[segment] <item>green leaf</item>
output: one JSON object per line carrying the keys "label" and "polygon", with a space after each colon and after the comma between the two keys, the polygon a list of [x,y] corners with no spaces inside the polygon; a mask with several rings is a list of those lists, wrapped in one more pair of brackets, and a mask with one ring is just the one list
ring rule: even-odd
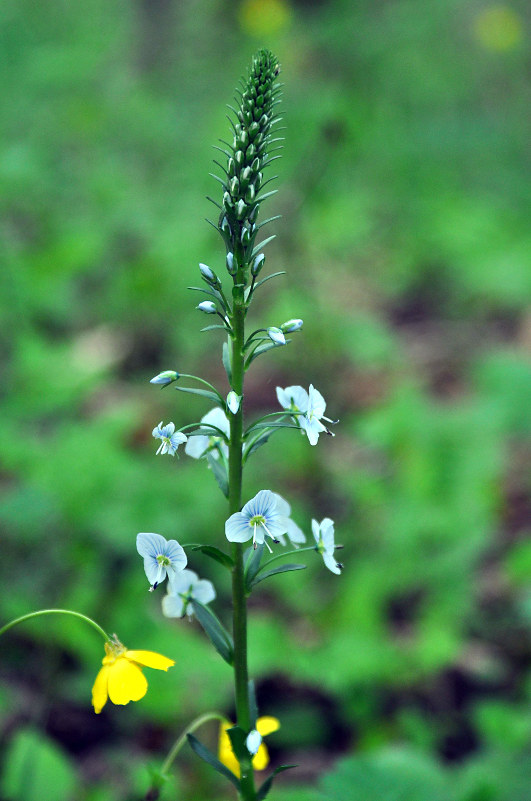
{"label": "green leaf", "polygon": [[[278,345],[272,341],[259,346],[254,351],[247,359],[245,363],[245,369],[247,369],[254,360],[256,358],[260,355],[274,348],[283,347],[283,345]],[[286,344],[292,341],[287,339]]]}
{"label": "green leaf", "polygon": [[229,487],[227,471],[226,467],[219,459],[215,459],[212,453],[207,453],[206,456],[208,464],[211,469],[217,483],[224,495],[228,498],[229,494]]}
{"label": "green leaf", "polygon": [[253,586],[259,583],[269,577],[273,575],[287,572],[291,572],[304,569],[307,567],[306,565],[293,563],[289,563],[270,570],[262,574],[259,572],[257,577],[252,581],[251,586]]}
{"label": "green leaf", "polygon": [[196,600],[192,600],[191,604],[197,619],[214,646],[218,652],[229,665],[233,665],[233,642],[231,637],[217,617],[210,609]]}
{"label": "green leaf", "polygon": [[242,728],[236,725],[229,728],[225,729],[231,742],[233,752],[238,760],[245,759],[249,759],[250,756],[246,746],[246,738],[247,736],[245,732]]}
{"label": "green leaf", "polygon": [[232,384],[232,369],[230,355],[230,350],[227,342],[224,341],[222,351],[222,361],[230,384]]}
{"label": "green leaf", "polygon": [[0,792],[1,796],[12,801],[40,801],[44,798],[52,798],[56,801],[68,801],[75,796],[76,778],[75,771],[68,758],[55,743],[33,729],[22,729],[17,732],[6,749],[2,760],[4,768]]}
{"label": "green leaf", "polygon": [[255,451],[260,447],[266,443],[274,431],[270,430],[271,431],[266,431],[261,435],[251,442],[244,452],[244,461]]}
{"label": "green leaf", "polygon": [[218,405],[222,408],[225,408],[225,404],[221,396],[211,391],[195,388],[176,386],[176,389],[179,391],[196,395],[207,398],[212,401]]}
{"label": "green leaf", "polygon": [[265,781],[261,786],[258,791],[256,795],[256,801],[263,801],[268,794],[275,778],[278,774],[289,769],[296,768],[298,765],[283,765],[276,768],[272,774]]}
{"label": "green leaf", "polygon": [[245,577],[247,590],[249,591],[252,585],[252,583],[260,568],[260,563],[264,549],[264,544],[260,544],[254,549],[252,549],[252,554],[245,567]]}
{"label": "green leaf", "polygon": [[240,790],[240,781],[231,771],[216,758],[209,749],[205,746],[193,735],[188,732],[187,737],[188,741],[193,751],[204,761],[229,780],[235,786],[238,791]]}
{"label": "green leaf", "polygon": [[217,299],[219,299],[219,293],[214,292],[212,289],[204,287],[193,287],[189,286],[191,287],[187,287],[187,289],[193,291],[197,291],[211,296]]}
{"label": "green leaf", "polygon": [[211,545],[199,545],[191,549],[194,551],[199,551],[210,557],[231,570],[234,566],[234,562],[230,556],[216,547]]}
{"label": "green leaf", "polygon": [[272,235],[255,246],[251,254],[251,259],[261,250],[268,244],[276,238],[276,235]]}
{"label": "green leaf", "polygon": [[249,712],[251,728],[256,728],[256,723],[258,715],[258,710],[256,697],[255,686],[254,680],[250,679],[248,683]]}
{"label": "green leaf", "polygon": [[275,216],[268,218],[262,222],[258,225],[257,226],[257,230],[261,229],[263,227],[271,222],[282,218],[282,215],[275,215]]}
{"label": "green leaf", "polygon": [[286,274],[286,271],[279,271],[267,276],[256,283],[254,289],[255,290],[263,284],[272,278]]}
{"label": "green leaf", "polygon": [[216,329],[221,329],[227,331],[227,327],[225,325],[219,324],[214,324],[207,326],[200,329],[200,332],[204,332],[209,331]]}

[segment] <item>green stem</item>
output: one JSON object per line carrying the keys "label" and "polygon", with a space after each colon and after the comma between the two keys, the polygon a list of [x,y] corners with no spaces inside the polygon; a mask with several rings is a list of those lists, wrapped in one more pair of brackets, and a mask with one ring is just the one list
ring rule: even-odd
{"label": "green stem", "polygon": [[177,739],[170,750],[161,768],[161,773],[166,774],[183,745],[187,742],[187,735],[193,732],[205,723],[211,720],[218,720],[223,723],[227,723],[225,716],[218,713],[206,713],[193,721],[183,732]]}
{"label": "green stem", "polygon": [[32,618],[48,614],[64,614],[73,616],[83,620],[92,626],[104,639],[107,642],[112,639],[96,622],[87,616],[77,612],[65,609],[42,609],[19,617],[9,622],[0,629],[0,636],[14,626]]}
{"label": "green stem", "polygon": [[[249,682],[247,658],[247,609],[243,557],[243,544],[233,542],[232,553],[234,564],[232,575],[234,661],[235,698],[237,717],[237,725],[247,733],[251,727],[248,686]],[[229,512],[232,514],[240,511],[242,506],[242,482],[243,404],[240,404],[238,411],[230,416],[229,473]],[[242,297],[235,296],[232,313],[232,388],[239,396],[243,396],[244,367],[245,317],[246,310],[242,292]],[[246,759],[242,759],[240,765],[241,797],[242,801],[254,801],[256,797],[251,756]],[[244,271],[240,267],[235,283],[244,284]]]}

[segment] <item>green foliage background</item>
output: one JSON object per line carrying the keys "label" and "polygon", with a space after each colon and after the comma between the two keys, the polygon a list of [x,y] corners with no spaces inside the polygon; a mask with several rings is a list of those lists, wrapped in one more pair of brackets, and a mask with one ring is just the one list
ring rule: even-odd
{"label": "green foliage background", "polygon": [[[102,645],[73,619],[50,619],[12,631],[2,640],[1,798],[106,801],[141,798],[147,787],[146,762],[159,763],[176,734],[197,714],[213,706],[231,714],[230,673],[194,625],[162,619],[158,594],[149,595],[134,541],[137,531],[156,531],[183,541],[222,542],[226,503],[202,463],[155,458],[151,429],[161,418],[183,424],[199,419],[209,407],[169,390],[159,393],[146,382],[162,368],[201,374],[225,388],[217,333],[201,333],[192,292],[199,260],[223,273],[221,241],[201,219],[212,212],[203,196],[219,191],[209,177],[211,145],[228,133],[224,105],[257,47],[274,49],[283,67],[286,140],[276,198],[268,202],[268,214],[282,213],[265,267],[288,275],[266,285],[252,311],[260,326],[302,316],[306,326],[289,347],[264,356],[249,373],[246,401],[249,416],[276,407],[275,385],[315,383],[328,400],[329,414],[342,418],[335,438],[312,447],[285,431],[249,461],[245,495],[267,486],[291,500],[296,521],[308,530],[310,517],[334,516],[346,571],[337,579],[311,558],[308,570],[261,584],[252,602],[251,661],[263,713],[279,715],[283,728],[269,739],[273,763],[297,762],[300,768],[278,779],[276,801],[524,800],[530,790],[523,757],[529,731],[528,629],[530,620],[529,465],[531,239],[529,161],[529,6],[518,0],[495,7],[483,0],[362,0],[132,1],[3,0],[1,11],[0,176],[2,194],[0,486],[2,621],[41,607],[67,606],[90,615],[132,647],[156,649],[177,660],[168,675],[150,674],[150,690],[142,702],[95,716],[88,703]],[[200,801],[230,792],[189,752],[178,759],[178,779],[167,796]],[[217,582],[219,615],[229,612],[228,582],[217,566],[198,556],[191,566]]]}

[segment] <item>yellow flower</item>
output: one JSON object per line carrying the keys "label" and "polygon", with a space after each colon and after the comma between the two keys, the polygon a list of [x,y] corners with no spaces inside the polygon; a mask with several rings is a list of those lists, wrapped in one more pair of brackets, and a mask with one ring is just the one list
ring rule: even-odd
{"label": "yellow flower", "polygon": [[139,665],[167,671],[176,662],[168,658],[154,652],[142,650],[129,650],[115,639],[105,643],[106,656],[102,660],[103,667],[99,671],[92,689],[92,703],[96,714],[100,713],[108,698],[116,705],[125,705],[132,701],[138,701],[146,694],[148,685],[147,681]]}
{"label": "yellow flower", "polygon": [[[237,776],[240,777],[240,766],[233,752],[231,743],[227,731],[233,724],[227,723],[223,723],[220,728],[218,754],[219,760]],[[280,722],[276,718],[269,716],[265,716],[257,719],[256,728],[260,735],[265,736],[272,733],[280,728]],[[255,770],[261,770],[265,769],[269,762],[269,756],[267,748],[262,741],[257,752],[253,758],[252,763]]]}

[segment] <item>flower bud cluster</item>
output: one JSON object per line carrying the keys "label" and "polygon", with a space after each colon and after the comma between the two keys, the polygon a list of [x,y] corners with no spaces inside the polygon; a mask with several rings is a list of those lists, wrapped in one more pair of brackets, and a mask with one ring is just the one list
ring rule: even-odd
{"label": "flower bud cluster", "polygon": [[229,274],[235,275],[239,266],[250,262],[257,230],[256,222],[260,203],[265,196],[258,196],[263,184],[263,169],[271,160],[268,154],[271,142],[271,127],[279,118],[273,113],[280,87],[275,82],[279,72],[279,65],[270,51],[262,50],[255,58],[248,78],[238,98],[240,106],[235,112],[237,118],[234,126],[234,136],[230,151],[226,151],[228,158],[221,213],[218,226],[231,258],[226,260]]}

